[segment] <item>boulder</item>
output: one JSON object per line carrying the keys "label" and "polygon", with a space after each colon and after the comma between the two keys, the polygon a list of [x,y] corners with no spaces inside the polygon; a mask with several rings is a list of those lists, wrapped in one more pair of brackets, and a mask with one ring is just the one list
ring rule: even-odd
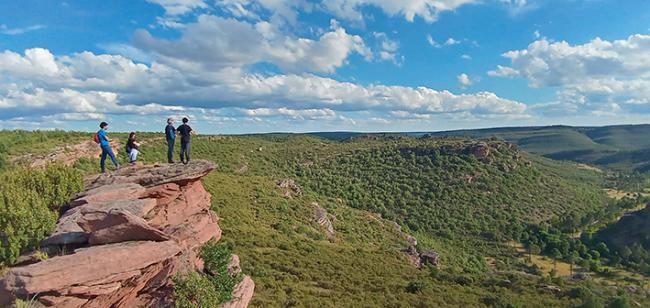
{"label": "boulder", "polygon": [[39,302],[45,306],[50,307],[80,307],[88,302],[88,299],[81,298],[72,296],[51,296],[48,295],[39,297]]}
{"label": "boulder", "polygon": [[428,264],[432,266],[438,266],[439,262],[439,256],[437,252],[429,250],[429,251],[422,252],[420,255],[421,260],[423,264]]}
{"label": "boulder", "polygon": [[238,256],[239,255],[232,254],[230,260],[230,261],[227,267],[227,271],[230,276],[234,277],[240,274],[241,273],[240,260]]}
{"label": "boulder", "polygon": [[219,240],[221,236],[221,230],[218,225],[218,218],[214,212],[207,210],[187,218],[182,224],[167,227],[163,231],[177,240],[183,247],[191,249],[196,249],[205,243],[212,239]]}
{"label": "boulder", "polygon": [[541,286],[543,291],[555,294],[558,294],[562,292],[562,289],[556,286],[550,285]]}
{"label": "boulder", "polygon": [[181,188],[178,184],[174,183],[168,183],[152,187],[146,189],[145,194],[146,197],[156,199],[158,205],[163,205],[167,204],[171,202],[180,196],[181,192]]}
{"label": "boulder", "polygon": [[166,241],[170,239],[168,235],[159,230],[149,226],[145,220],[126,211],[118,209],[107,210],[84,209],[80,210],[82,216],[77,223],[85,232],[89,234],[89,239],[88,241],[90,245],[98,245],[123,242],[132,241]]}
{"label": "boulder", "polygon": [[143,217],[156,206],[157,200],[149,197],[148,199],[127,200],[105,201],[94,202],[86,205],[73,208],[64,213],[59,219],[56,227],[52,235],[42,241],[43,246],[67,245],[74,244],[84,244],[88,242],[89,234],[82,229],[77,223],[81,217],[81,209],[110,211],[111,210],[123,210],[131,213],[139,217]]}
{"label": "boulder", "polygon": [[[159,201],[157,206],[150,214],[147,218],[149,224],[157,228],[162,229],[168,226],[172,226],[181,224],[189,217],[210,209],[211,199],[210,194],[205,190],[201,182],[196,181],[179,188],[177,193],[175,190],[168,191],[168,195],[175,195],[174,199],[167,201]],[[157,193],[161,194],[162,186],[167,186],[165,184],[151,189],[158,191]],[[164,199],[170,199],[168,196]]]}

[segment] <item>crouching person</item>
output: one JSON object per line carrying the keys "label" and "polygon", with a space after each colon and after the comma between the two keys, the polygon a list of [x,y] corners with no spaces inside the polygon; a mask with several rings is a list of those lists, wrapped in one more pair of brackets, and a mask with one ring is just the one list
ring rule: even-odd
{"label": "crouching person", "polygon": [[129,137],[125,148],[130,162],[133,166],[136,163],[139,152],[140,147],[140,143],[138,142],[137,141],[135,132],[130,132]]}

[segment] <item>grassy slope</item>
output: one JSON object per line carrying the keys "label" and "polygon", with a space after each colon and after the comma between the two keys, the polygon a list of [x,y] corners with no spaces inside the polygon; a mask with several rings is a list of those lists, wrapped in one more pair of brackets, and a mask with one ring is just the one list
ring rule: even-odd
{"label": "grassy slope", "polygon": [[[346,144],[301,136],[287,137],[279,135],[273,137],[247,137],[201,138],[192,142],[194,157],[215,160],[220,168],[205,179],[206,186],[213,195],[214,208],[223,220],[219,223],[224,230],[224,240],[232,242],[237,252],[242,258],[244,269],[253,276],[258,285],[253,304],[257,306],[281,306],[312,302],[316,306],[352,306],[364,303],[369,306],[387,305],[398,306],[437,306],[446,305],[459,306],[476,305],[495,293],[513,303],[535,303],[541,306],[558,305],[562,300],[544,294],[540,295],[535,286],[538,281],[521,281],[518,292],[495,286],[482,286],[477,283],[465,286],[450,281],[433,279],[427,271],[413,268],[399,250],[407,244],[391,223],[370,212],[349,207],[348,201],[325,195],[304,185],[303,195],[286,200],[274,183],[279,179],[291,176],[301,182],[293,173],[296,165],[302,165],[316,157],[328,160],[367,144]],[[494,246],[481,241],[465,242],[437,238],[426,233],[418,232],[421,246],[438,248],[448,266],[459,266],[462,272],[461,261],[468,258],[467,251],[476,249],[476,245],[482,245],[487,249]],[[317,201],[337,218],[333,223],[337,233],[334,239],[328,240],[313,220],[313,210],[310,203]],[[406,292],[406,286],[413,281],[421,281],[428,285],[419,295]],[[147,156],[147,160],[163,160],[163,145],[158,145],[156,150],[149,149],[146,153],[159,153],[158,157]]]}

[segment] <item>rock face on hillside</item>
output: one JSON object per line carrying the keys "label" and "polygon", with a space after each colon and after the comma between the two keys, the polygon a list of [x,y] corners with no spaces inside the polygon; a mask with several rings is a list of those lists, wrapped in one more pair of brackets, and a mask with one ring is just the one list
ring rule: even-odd
{"label": "rock face on hillside", "polygon": [[[214,169],[214,165],[206,161],[194,161],[187,165],[140,166],[121,169],[113,173],[97,177],[90,182],[87,189],[70,202],[70,209],[61,216],[54,234],[43,241],[42,245],[58,252],[45,261],[10,269],[0,282],[0,306],[7,305],[16,298],[29,299],[36,298],[38,305],[62,307],[173,307],[171,278],[175,273],[202,270],[203,264],[198,255],[198,247],[212,239],[219,239],[221,235],[216,214],[210,210],[211,197],[201,184],[201,178]],[[233,301],[226,303],[224,307],[246,307],[253,294],[254,284],[250,277],[245,277],[233,291]],[[239,271],[239,257],[233,256],[231,263],[234,272]]]}
{"label": "rock face on hillside", "polygon": [[[92,158],[99,157],[101,153],[100,147],[92,140],[87,140],[77,144],[69,145],[62,147],[58,147],[54,149],[47,155],[37,155],[29,154],[15,158],[12,162],[20,164],[27,165],[31,167],[42,167],[50,163],[55,162],[70,166],[74,164],[78,160],[82,158]],[[121,142],[113,139],[113,150],[116,154],[119,151]]]}
{"label": "rock face on hillside", "polygon": [[334,236],[335,232],[333,225],[326,210],[317,203],[313,201],[312,206],[314,210],[314,219],[325,231],[328,237]]}

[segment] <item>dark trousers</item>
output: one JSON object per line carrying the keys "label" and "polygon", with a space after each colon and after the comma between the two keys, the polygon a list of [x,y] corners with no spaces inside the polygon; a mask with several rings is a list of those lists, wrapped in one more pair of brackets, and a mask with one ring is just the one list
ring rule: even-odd
{"label": "dark trousers", "polygon": [[173,139],[167,139],[168,150],[167,155],[168,159],[168,163],[172,163],[173,161],[173,156],[174,144],[175,140]]}
{"label": "dark trousers", "polygon": [[188,140],[181,140],[181,147],[180,158],[183,163],[188,163],[190,159],[190,141]]}
{"label": "dark trousers", "polygon": [[101,156],[100,162],[101,172],[104,173],[105,171],[105,161],[107,156],[109,156],[113,164],[117,167],[119,166],[119,165],[111,147],[109,146],[101,146],[102,151]]}

